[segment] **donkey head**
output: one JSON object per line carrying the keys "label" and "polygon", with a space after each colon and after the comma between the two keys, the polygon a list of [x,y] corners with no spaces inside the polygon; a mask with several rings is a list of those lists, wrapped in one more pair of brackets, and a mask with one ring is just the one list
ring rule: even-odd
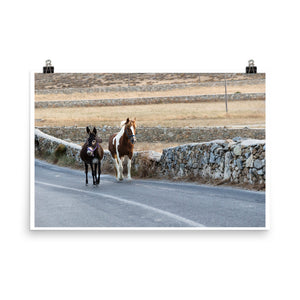
{"label": "donkey head", "polygon": [[97,131],[95,127],[94,126],[92,133],[89,128],[90,127],[86,127],[86,130],[89,135],[89,136],[86,143],[87,143],[87,154],[90,156],[94,156],[94,152],[97,148],[98,146],[97,139],[96,134],[97,136]]}
{"label": "donkey head", "polygon": [[135,138],[136,130],[136,122],[135,124],[136,119],[132,120],[131,121],[128,117],[127,119],[124,125],[125,125],[125,133],[132,144],[134,144],[136,141],[136,136]]}

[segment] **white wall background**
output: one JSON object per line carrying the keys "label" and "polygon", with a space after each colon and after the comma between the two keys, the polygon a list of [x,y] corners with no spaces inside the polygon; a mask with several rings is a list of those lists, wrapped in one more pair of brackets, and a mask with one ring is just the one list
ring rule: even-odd
{"label": "white wall background", "polygon": [[[297,94],[299,61],[298,31],[299,21],[296,1],[186,1],[55,1],[28,1],[4,1],[0,4],[1,52],[0,74],[1,90],[1,191],[0,212],[1,244],[0,251],[1,299],[73,299],[245,299],[299,299],[298,277],[299,269],[299,203],[298,184],[299,114]],[[267,174],[268,178],[267,199],[270,210],[271,230],[266,232],[238,231],[205,232],[29,232],[29,71],[41,71],[47,58],[52,60],[56,72],[167,72],[244,72],[248,60],[253,58],[260,72],[267,72]]]}

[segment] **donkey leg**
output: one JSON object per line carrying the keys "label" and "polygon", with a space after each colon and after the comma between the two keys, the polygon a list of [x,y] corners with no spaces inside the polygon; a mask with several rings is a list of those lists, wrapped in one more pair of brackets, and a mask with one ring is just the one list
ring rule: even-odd
{"label": "donkey leg", "polygon": [[129,180],[133,179],[131,177],[131,159],[128,157],[127,167],[128,171],[128,176],[127,176]]}
{"label": "donkey leg", "polygon": [[95,179],[97,185],[98,183],[98,163],[95,163],[94,167],[95,165]]}
{"label": "donkey leg", "polygon": [[88,185],[88,165],[89,164],[85,163],[85,167],[86,181],[86,185]]}
{"label": "donkey leg", "polygon": [[98,173],[97,184],[101,183],[100,182],[101,168],[101,161],[99,161],[98,164]]}
{"label": "donkey leg", "polygon": [[95,171],[94,164],[93,163],[89,164],[91,165],[92,172],[93,184],[94,186],[96,184],[95,177]]}
{"label": "donkey leg", "polygon": [[97,181],[97,163],[95,163],[94,166],[94,173],[93,184],[96,185]]}

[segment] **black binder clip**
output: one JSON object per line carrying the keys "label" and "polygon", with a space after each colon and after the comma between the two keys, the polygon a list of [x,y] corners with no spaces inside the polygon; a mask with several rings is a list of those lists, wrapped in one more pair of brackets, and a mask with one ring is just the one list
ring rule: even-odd
{"label": "black binder clip", "polygon": [[44,75],[46,73],[54,73],[54,66],[51,65],[51,60],[49,59],[47,60],[46,61],[46,66],[43,67],[43,71]]}
{"label": "black binder clip", "polygon": [[248,61],[248,66],[246,68],[246,73],[257,73],[257,68],[254,64],[254,60],[252,59]]}

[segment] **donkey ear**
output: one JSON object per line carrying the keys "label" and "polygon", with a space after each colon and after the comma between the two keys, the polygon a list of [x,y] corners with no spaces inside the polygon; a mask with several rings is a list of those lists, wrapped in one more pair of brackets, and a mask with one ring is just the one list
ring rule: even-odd
{"label": "donkey ear", "polygon": [[96,136],[97,132],[97,131],[95,127],[93,128],[93,132]]}
{"label": "donkey ear", "polygon": [[90,131],[89,127],[86,127],[86,130],[89,135]]}
{"label": "donkey ear", "polygon": [[126,124],[129,123],[129,118],[127,118],[126,123]]}

